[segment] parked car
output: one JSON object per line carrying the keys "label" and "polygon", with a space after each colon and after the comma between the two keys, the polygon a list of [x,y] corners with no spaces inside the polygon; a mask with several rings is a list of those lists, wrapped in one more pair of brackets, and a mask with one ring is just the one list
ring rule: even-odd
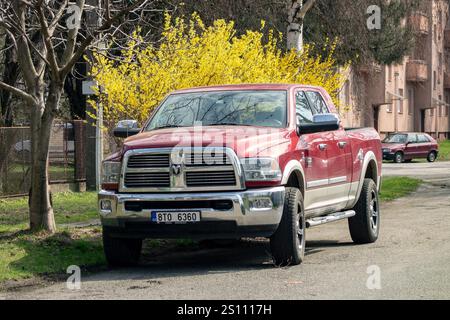
{"label": "parked car", "polygon": [[317,86],[274,85],[241,85],[195,88],[174,92],[165,99],[142,128],[137,130],[136,122],[121,123],[115,131],[116,136],[127,137],[121,150],[107,158],[103,164],[102,189],[99,193],[99,208],[103,229],[104,250],[109,265],[128,265],[138,262],[143,238],[236,239],[244,237],[269,237],[274,262],[278,265],[296,265],[304,260],[306,228],[348,218],[350,234],[355,243],[372,243],[377,240],[380,229],[380,210],[378,194],[380,187],[382,155],[380,137],[373,128],[344,130],[331,99],[325,90]]}
{"label": "parked car", "polygon": [[389,135],[382,141],[383,155],[383,160],[391,160],[396,163],[409,162],[414,159],[425,158],[430,162],[434,162],[437,158],[439,150],[438,142],[429,135],[425,133],[394,133]]}

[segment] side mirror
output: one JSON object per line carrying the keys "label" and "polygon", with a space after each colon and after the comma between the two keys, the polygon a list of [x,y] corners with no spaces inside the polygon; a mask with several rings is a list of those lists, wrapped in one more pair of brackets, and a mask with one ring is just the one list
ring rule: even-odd
{"label": "side mirror", "polygon": [[299,119],[297,119],[297,128],[298,134],[303,134],[314,133],[339,130],[340,125],[340,121],[337,115],[332,113],[325,114],[317,114],[313,116],[313,123],[300,123]]}
{"label": "side mirror", "polygon": [[121,120],[123,121],[119,121],[116,127],[113,132],[114,136],[120,138],[125,138],[138,134],[141,130],[138,126],[138,122],[134,120]]}

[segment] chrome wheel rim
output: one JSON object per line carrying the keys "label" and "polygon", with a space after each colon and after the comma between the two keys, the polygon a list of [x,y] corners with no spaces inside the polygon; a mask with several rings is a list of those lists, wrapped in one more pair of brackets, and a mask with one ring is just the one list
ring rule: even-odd
{"label": "chrome wheel rim", "polygon": [[429,157],[430,161],[434,161],[435,159],[434,153],[431,153]]}
{"label": "chrome wheel rim", "polygon": [[396,162],[398,163],[402,162],[402,157],[399,153],[396,157]]}
{"label": "chrome wheel rim", "polygon": [[298,214],[298,218],[299,217],[296,222],[298,243],[298,249],[303,252],[304,248],[305,238],[305,223],[303,219],[304,219],[302,213],[301,208],[299,205],[297,210]]}
{"label": "chrome wheel rim", "polygon": [[372,190],[371,195],[369,207],[370,222],[372,230],[375,231],[377,230],[379,221],[379,211],[378,200],[377,195],[375,190]]}

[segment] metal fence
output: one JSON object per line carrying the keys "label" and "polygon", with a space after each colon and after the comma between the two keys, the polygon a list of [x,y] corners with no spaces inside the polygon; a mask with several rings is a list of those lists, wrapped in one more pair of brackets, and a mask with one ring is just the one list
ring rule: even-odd
{"label": "metal fence", "polygon": [[[56,121],[52,128],[49,151],[49,176],[51,184],[79,182],[85,180],[84,134],[85,124],[81,121],[66,122]],[[3,197],[28,194],[30,187],[31,165],[30,167],[31,155],[30,127],[8,127],[6,128],[0,128],[0,197]]]}

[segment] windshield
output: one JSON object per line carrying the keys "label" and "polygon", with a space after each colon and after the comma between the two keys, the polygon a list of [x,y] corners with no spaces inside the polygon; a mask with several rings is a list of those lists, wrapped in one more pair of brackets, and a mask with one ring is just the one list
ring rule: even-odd
{"label": "windshield", "polygon": [[386,137],[383,141],[385,143],[406,143],[407,141],[407,137],[409,137],[405,134],[397,134],[393,135],[390,135]]}
{"label": "windshield", "polygon": [[286,127],[287,119],[287,91],[216,91],[214,92],[205,92],[178,94],[170,95],[162,104],[146,128],[147,131],[166,127],[188,127],[196,125],[209,126],[217,125],[256,126],[280,128]]}

